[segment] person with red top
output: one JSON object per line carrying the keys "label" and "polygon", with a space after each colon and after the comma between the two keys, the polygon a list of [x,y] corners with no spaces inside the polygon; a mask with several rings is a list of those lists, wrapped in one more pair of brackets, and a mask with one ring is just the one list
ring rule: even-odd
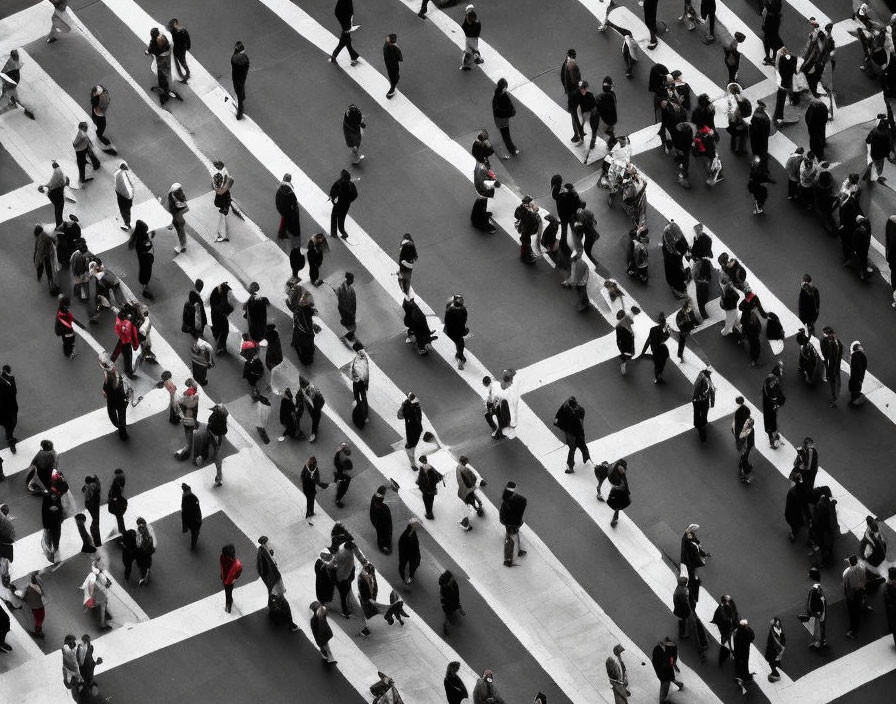
{"label": "person with red top", "polygon": [[235,554],[235,547],[231,544],[227,544],[222,549],[220,557],[221,580],[224,586],[225,600],[225,612],[231,613],[233,602],[232,594],[235,581],[241,576],[242,570],[242,564]]}
{"label": "person with red top", "polygon": [[59,300],[59,304],[55,319],[55,329],[56,335],[62,338],[62,347],[64,355],[73,360],[77,355],[74,349],[75,341],[75,337],[73,325],[77,325],[83,329],[85,326],[75,318],[70,308],[71,302],[68,296],[62,296]]}
{"label": "person with red top", "polygon": [[116,317],[114,329],[118,339],[110,358],[113,364],[121,353],[124,361],[125,373],[131,379],[138,378],[134,372],[134,362],[135,354],[139,349],[140,345],[137,327],[133,323],[130,316],[120,312]]}

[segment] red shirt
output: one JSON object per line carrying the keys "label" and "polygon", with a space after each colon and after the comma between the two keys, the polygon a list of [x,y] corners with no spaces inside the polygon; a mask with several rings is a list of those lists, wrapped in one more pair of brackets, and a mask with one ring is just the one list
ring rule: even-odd
{"label": "red shirt", "polygon": [[242,565],[239,559],[220,555],[221,580],[224,585],[233,585],[242,573]]}

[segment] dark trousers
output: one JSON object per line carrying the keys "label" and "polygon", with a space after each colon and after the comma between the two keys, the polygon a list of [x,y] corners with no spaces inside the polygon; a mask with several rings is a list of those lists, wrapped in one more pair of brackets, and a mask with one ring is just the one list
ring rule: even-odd
{"label": "dark trousers", "polygon": [[191,535],[190,550],[195,549],[198,539],[200,532],[200,526],[189,529]]}
{"label": "dark trousers", "polygon": [[707,429],[709,405],[708,401],[693,401],[694,425],[697,428],[700,439],[705,442],[707,438]]}
{"label": "dark trousers", "polygon": [[344,477],[336,480],[336,492],[335,501],[340,502],[345,496],[349,488],[351,481],[351,477]]}
{"label": "dark trousers", "polygon": [[348,236],[345,230],[345,221],[348,211],[348,207],[343,207],[336,203],[333,207],[331,214],[330,229],[330,234],[333,238],[337,236],[337,229],[340,234],[346,237]]}
{"label": "dark trousers", "polygon": [[202,386],[205,386],[208,382],[207,373],[208,375],[208,366],[191,362],[192,373],[194,380]]}
{"label": "dark trousers", "polygon": [[306,511],[305,518],[309,517],[314,516],[314,505],[316,497],[316,490],[312,490],[305,493],[306,501]]}
{"label": "dark trousers", "polygon": [[705,307],[709,300],[709,282],[705,281],[697,281],[695,282],[698,311],[702,318],[708,318]]}
{"label": "dark trousers", "polygon": [[421,7],[419,11],[419,13],[426,13],[428,8],[429,0],[422,0]]}
{"label": "dark trousers", "polygon": [[734,62],[733,65],[726,62],[726,66],[728,71],[728,82],[731,83],[736,82],[739,69],[740,57],[739,59],[739,55]]}
{"label": "dark trousers", "polygon": [[126,418],[127,400],[123,404],[107,403],[107,411],[111,422],[118,430],[119,435],[122,440],[127,439],[128,435],[126,425]]}
{"label": "dark trousers", "polygon": [[423,500],[427,517],[433,516],[433,509],[435,494],[423,494]]}
{"label": "dark trousers", "polygon": [[586,444],[584,435],[574,435],[570,433],[566,433],[566,443],[569,449],[568,450],[567,464],[570,468],[574,467],[575,461],[575,453],[577,449],[581,451],[583,463],[590,460],[590,453]]}
{"label": "dark trousers", "polygon": [[645,0],[643,7],[644,21],[650,33],[650,43],[656,43],[656,34],[657,30],[656,21],[656,16],[658,0]]}
{"label": "dark trousers", "polygon": [[189,79],[190,75],[190,71],[187,63],[186,52],[180,53],[173,53],[175,67],[181,79]]}
{"label": "dark trousers", "polygon": [[91,519],[90,528],[89,526],[90,535],[95,546],[98,547],[103,543],[100,536],[100,521],[99,508],[94,509],[87,509]]}
{"label": "dark trousers", "polygon": [[119,210],[125,225],[130,227],[131,219],[131,211],[133,203],[133,199],[125,197],[117,193],[116,194]]}
{"label": "dark trousers", "polygon": [[245,90],[245,82],[240,83],[234,83],[234,92],[237,99],[237,116],[242,117],[244,110],[244,105],[246,97]]}
{"label": "dark trousers", "polygon": [[107,121],[105,115],[101,116],[96,115],[92,109],[90,114],[96,129],[96,134],[97,138],[102,144],[107,146],[111,144],[110,140],[105,136],[105,132],[107,125]]}
{"label": "dark trousers", "polygon": [[126,531],[125,522],[124,524],[123,514],[117,514],[115,515],[118,531],[120,536],[123,536]]}
{"label": "dark trousers", "polygon": [[460,336],[450,337],[456,348],[455,359],[456,359],[462,362],[466,362],[466,358],[464,354],[465,346],[465,341],[463,335],[458,335]]}
{"label": "dark trousers", "polygon": [[336,587],[339,593],[342,614],[347,615],[350,613],[348,603],[348,596],[351,590],[351,580],[342,580],[340,581],[336,581]]}
{"label": "dark trousers", "polygon": [[659,351],[653,353],[654,374],[655,380],[660,378],[664,371],[665,366],[669,356],[668,350],[665,345],[662,345]]}
{"label": "dark trousers", "polygon": [[65,356],[69,357],[73,354],[74,350],[75,340],[75,335],[72,331],[72,333],[68,333],[62,336],[62,344],[63,352]]}
{"label": "dark trousers", "polygon": [[825,136],[825,129],[823,125],[820,130],[816,129],[809,132],[809,146],[819,160],[823,160],[826,143]]}
{"label": "dark trousers", "polygon": [[406,571],[409,578],[413,579],[420,562],[416,560],[409,560],[405,557],[399,556],[399,575],[404,582]]}
{"label": "dark trousers", "polygon": [[684,331],[680,331],[678,338],[677,354],[680,360],[681,359],[685,350],[686,342],[689,336],[689,333]]}
{"label": "dark trousers", "polygon": [[358,52],[353,48],[351,38],[351,33],[343,30],[340,35],[339,41],[331,56],[332,61],[335,62],[337,57],[343,48],[346,48],[352,61],[353,61],[359,58]]}
{"label": "dark trousers", "polygon": [[56,189],[48,190],[47,195],[54,208],[55,223],[58,228],[63,223],[63,213],[65,200],[64,195],[64,188],[58,188]]}
{"label": "dark trousers", "polygon": [[80,180],[84,181],[86,177],[86,165],[89,158],[94,171],[100,167],[100,162],[94,154],[88,149],[76,151],[76,159]]}
{"label": "dark trousers", "polygon": [[354,381],[352,384],[353,395],[354,399],[357,403],[366,405],[368,403],[367,398],[367,391],[369,382],[361,381]]}
{"label": "dark trousers", "polygon": [[216,351],[218,353],[226,351],[226,343],[229,330],[226,322],[220,325],[212,324],[212,333],[215,345]]}
{"label": "dark trousers", "polygon": [[394,92],[396,88],[399,81],[400,75],[399,70],[387,70],[388,77],[389,81],[389,92]]}
{"label": "dark trousers", "polygon": [[56,295],[58,293],[58,289],[56,286],[54,269],[51,257],[47,256],[38,264],[36,269],[38,281],[39,281],[45,272],[49,290],[52,295]]}
{"label": "dark trousers", "polygon": [[568,112],[570,113],[574,134],[574,138],[582,139],[584,135],[584,127],[579,117],[577,103],[577,88],[572,94],[568,94],[567,98],[568,106]]}
{"label": "dark trousers", "polygon": [[125,371],[127,375],[134,375],[133,360],[133,347],[128,343],[124,343],[119,339],[116,343],[116,345],[110,357],[111,362],[115,362],[120,353],[123,359]]}
{"label": "dark trousers", "polygon": [[123,553],[122,557],[124,568],[124,578],[125,582],[129,581],[132,572],[133,564],[135,559],[133,555],[129,553]]}
{"label": "dark trousers", "polygon": [[317,435],[322,414],[322,408],[316,408],[310,405],[308,408],[309,415],[311,419],[311,435]]}
{"label": "dark trousers", "polygon": [[225,602],[225,606],[228,610],[232,607],[233,601],[233,596],[232,598],[233,590],[233,584],[227,585],[226,583],[224,586]]}
{"label": "dark trousers", "polygon": [[510,154],[515,154],[517,150],[513,141],[510,134],[509,126],[499,128],[500,133],[507,149]]}
{"label": "dark trousers", "polygon": [[863,609],[864,595],[864,591],[859,591],[851,597],[846,598],[846,604],[848,615],[849,631],[854,633],[858,631],[860,623],[860,617]]}
{"label": "dark trousers", "polygon": [[706,17],[702,18],[708,23],[708,32],[710,36],[715,36],[715,26],[716,18],[715,11],[713,11],[708,13]]}

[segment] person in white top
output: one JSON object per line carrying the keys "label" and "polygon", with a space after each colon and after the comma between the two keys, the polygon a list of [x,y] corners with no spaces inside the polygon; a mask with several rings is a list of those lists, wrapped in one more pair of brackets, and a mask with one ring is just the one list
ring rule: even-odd
{"label": "person in white top", "polygon": [[[107,622],[107,614],[108,592],[112,584],[112,579],[108,572],[103,568],[102,558],[96,557],[93,561],[90,571],[80,588],[83,592],[83,605],[88,609],[95,610],[98,615],[100,629],[107,630],[113,628]],[[77,665],[75,671],[77,672]]]}
{"label": "person in white top", "polygon": [[122,161],[119,167],[114,174],[115,189],[118,205],[122,220],[122,225],[119,227],[124,231],[130,231],[131,227],[131,212],[135,190],[128,165],[125,161]]}

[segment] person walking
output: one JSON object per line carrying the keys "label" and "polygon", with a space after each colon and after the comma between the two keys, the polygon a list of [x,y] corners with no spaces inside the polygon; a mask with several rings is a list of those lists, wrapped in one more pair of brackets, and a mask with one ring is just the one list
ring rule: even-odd
{"label": "person walking", "polygon": [[47,195],[54,208],[55,225],[58,229],[63,223],[63,217],[65,201],[65,188],[70,182],[69,178],[64,175],[57,160],[53,159],[51,162],[52,170],[51,176],[47,183],[38,186],[38,191]]}
{"label": "person walking", "polygon": [[492,111],[495,124],[501,134],[503,140],[508,153],[507,157],[518,155],[519,151],[513,141],[510,134],[510,119],[516,116],[516,110],[508,90],[508,81],[503,77],[498,80],[492,99]]}
{"label": "person walking", "polygon": [[499,692],[494,682],[494,674],[492,670],[486,669],[483,673],[482,677],[478,678],[473,691],[473,704],[505,704],[505,701]]}
{"label": "person walking", "polygon": [[[127,510],[128,505],[128,501],[124,494],[124,489],[126,482],[126,476],[123,469],[116,468],[113,475],[113,479],[110,485],[107,497],[107,509],[116,519],[119,537],[123,536],[126,530],[124,520],[124,516]],[[109,535],[115,535],[114,531]]]}
{"label": "person walking", "polygon": [[669,357],[669,350],[665,343],[668,339],[671,333],[666,321],[665,313],[660,312],[657,317],[657,324],[650,329],[647,339],[641,351],[641,355],[644,355],[649,348],[650,350],[654,367],[654,384],[665,383],[662,376],[667,361]]}
{"label": "person walking", "polygon": [[309,414],[311,421],[311,426],[308,438],[310,443],[314,443],[317,438],[320,423],[322,415],[322,410],[325,404],[325,398],[319,389],[306,378],[300,375],[300,391],[302,395],[302,399]]}
{"label": "person walking", "polygon": [[246,96],[245,87],[250,65],[250,61],[242,41],[237,41],[234,46],[233,53],[231,57],[231,68],[232,80],[235,96],[237,100],[236,119],[241,120],[243,119]]}
{"label": "person walking", "polygon": [[266,339],[268,328],[268,309],[270,302],[267,297],[259,296],[260,285],[253,281],[248,286],[249,297],[243,305],[243,316],[246,320],[250,339],[257,344]]}
{"label": "person walking", "polygon": [[192,493],[191,487],[186,483],[181,483],[182,490],[181,509],[182,533],[190,532],[190,550],[195,550],[199,536],[203,518],[200,503],[198,497]]}
{"label": "person walking", "polygon": [[798,299],[798,317],[805,327],[807,332],[810,337],[815,334],[815,324],[818,319],[820,311],[820,293],[810,274],[807,273],[803,275],[800,287]]}
{"label": "person walking", "polygon": [[90,116],[95,126],[96,134],[97,138],[103,146],[101,149],[105,152],[113,155],[117,154],[117,151],[109,139],[105,136],[105,132],[107,125],[106,115],[110,102],[110,95],[108,89],[99,83],[91,89],[90,98],[91,109]]}
{"label": "person walking", "polygon": [[681,539],[680,561],[680,565],[686,568],[689,583],[699,583],[698,569],[706,566],[706,560],[711,555],[702,548],[701,542],[697,536],[697,532],[700,528],[699,524],[693,523],[688,526]]}
{"label": "person walking", "polygon": [[615,481],[611,482],[612,486],[610,491],[606,500],[607,506],[614,511],[610,526],[615,527],[618,525],[619,513],[631,504],[631,495],[627,475],[626,463],[620,462],[614,468],[614,477]]}
{"label": "person walking", "polygon": [[680,363],[684,363],[684,354],[686,342],[692,331],[696,329],[700,321],[693,309],[692,302],[688,295],[683,300],[680,308],[676,314],[676,325],[679,331],[677,353]]}
{"label": "person walking", "polygon": [[235,548],[233,544],[227,544],[222,548],[219,560],[220,572],[220,577],[224,588],[225,600],[225,613],[231,613],[233,603],[233,591],[235,582],[242,575],[242,563],[236,556]]}
{"label": "person walking", "polygon": [[186,54],[191,48],[191,39],[188,30],[182,26],[177,18],[172,18],[169,22],[167,28],[172,38],[172,51],[175,67],[180,77],[178,81],[186,85],[191,76],[189,67],[187,61]]}
{"label": "person walking", "polygon": [[653,50],[658,46],[657,33],[658,31],[656,13],[657,15],[658,0],[644,0],[643,9],[644,22],[649,32],[649,41],[647,45],[647,50]]}
{"label": "person walking", "polygon": [[590,453],[586,443],[583,422],[585,415],[585,410],[578,402],[574,396],[570,396],[561,406],[558,410],[553,421],[555,426],[565,434],[565,442],[568,448],[568,452],[565,473],[570,474],[574,472],[575,458],[575,453],[577,449],[581,451],[583,463],[587,464],[591,462]]}
{"label": "person walking", "polygon": [[49,0],[53,6],[53,12],[51,16],[51,28],[49,34],[46,39],[46,43],[49,44],[56,42],[59,38],[55,35],[71,32],[71,27],[67,15],[68,4],[69,0]]}
{"label": "person walking", "polygon": [[102,392],[106,402],[107,413],[111,422],[117,429],[119,438],[125,442],[128,438],[126,414],[129,400],[129,390],[117,369],[104,352],[99,359],[99,365],[103,371],[103,379]]}
{"label": "person walking", "polygon": [[375,530],[378,549],[384,554],[389,555],[392,551],[393,525],[390,507],[385,502],[387,487],[381,484],[371,498],[369,509],[369,515],[370,521]]}
{"label": "person walking", "polygon": [[22,107],[24,115],[31,120],[36,120],[34,112],[22,103],[18,91],[18,86],[21,82],[21,70],[23,63],[20,59],[20,55],[18,49],[12,49],[7,60],[0,71],[0,114]]}
{"label": "person walking", "polygon": [[508,481],[502,494],[502,500],[499,512],[499,520],[505,528],[504,551],[504,565],[510,567],[514,565],[513,559],[515,547],[518,557],[523,557],[528,553],[521,545],[520,530],[524,522],[524,513],[527,506],[527,499],[517,492],[517,484],[513,481]]}
{"label": "person walking", "polygon": [[352,45],[351,35],[358,28],[352,25],[353,11],[353,0],[337,0],[334,12],[336,18],[340,26],[340,34],[338,43],[329,58],[330,63],[337,63],[336,59],[344,47],[350,55],[351,66],[355,66],[359,63],[360,57],[358,53]]}
{"label": "person walking", "polygon": [[352,165],[356,166],[366,157],[360,151],[363,132],[366,126],[361,110],[354,104],[350,104],[344,114],[343,121],[343,134],[347,148],[351,151]]}
{"label": "person walking", "polygon": [[387,37],[383,49],[383,54],[389,82],[389,89],[386,95],[387,99],[391,99],[394,96],[400,75],[400,64],[403,60],[402,52],[397,42],[398,36],[394,33],[390,33]]}
{"label": "person walking", "polygon": [[854,341],[851,345],[850,371],[849,375],[848,388],[850,395],[850,399],[847,405],[851,407],[856,407],[864,404],[865,400],[865,396],[862,392],[862,388],[867,368],[867,358],[862,345],[860,341]]}
{"label": "person walking", "polygon": [[705,443],[708,436],[708,417],[709,409],[714,407],[715,401],[715,387],[711,378],[712,371],[711,367],[707,367],[699,372],[694,383],[692,395],[693,415],[693,423],[698,432],[701,443]]}
{"label": "person walking", "polygon": [[841,365],[843,353],[843,345],[831,326],[824,326],[823,331],[823,337],[820,344],[823,360],[824,380],[828,383],[831,397],[828,407],[836,408],[841,386]]}
{"label": "person walking", "polygon": [[772,683],[777,682],[781,679],[780,673],[778,669],[781,665],[783,656],[786,646],[786,638],[781,619],[777,616],[771,618],[764,656],[771,669],[767,680]]}
{"label": "person walking", "polygon": [[826,636],[826,612],[827,606],[826,597],[822,586],[820,572],[817,567],[810,567],[809,572],[809,578],[812,584],[807,595],[806,618],[813,621],[812,630],[812,640],[809,645],[810,648],[818,649],[827,645]]}
{"label": "person walking", "polygon": [[684,689],[684,684],[675,677],[680,671],[678,665],[678,648],[668,636],[654,647],[651,657],[651,661],[656,675],[660,683],[659,702],[668,702],[670,685],[674,683],[680,690]]}
{"label": "person walking", "polygon": [[185,382],[185,390],[177,401],[180,412],[182,426],[184,430],[185,442],[184,446],[175,453],[175,457],[181,461],[189,458],[192,453],[193,437],[198,421],[198,412],[199,400],[197,383],[190,377]]}
{"label": "person walking", "polygon": [[189,209],[186,196],[180,183],[175,182],[170,187],[166,198],[167,208],[172,217],[172,222],[168,229],[175,229],[178,239],[178,245],[174,247],[175,255],[186,251],[187,243],[185,228],[185,216]]}
{"label": "person walking", "polygon": [[464,504],[465,512],[459,523],[465,531],[471,531],[470,517],[474,511],[480,517],[484,515],[483,503],[476,493],[477,484],[483,483],[469,465],[469,460],[464,454],[458,458],[458,463],[455,470],[456,480],[458,487],[458,496]]}
{"label": "person walking", "polygon": [[229,316],[234,310],[230,293],[232,289],[226,281],[213,288],[209,298],[209,305],[211,313],[211,328],[214,341],[214,354],[227,355],[226,343],[229,330]]}
{"label": "person walking", "polygon": [[207,316],[201,293],[204,288],[204,282],[200,279],[196,279],[183,306],[182,313],[182,321],[181,330],[185,333],[202,337],[204,334],[204,330],[208,322]]}
{"label": "person walking", "polygon": [[748,688],[753,684],[753,678],[749,668],[750,649],[755,637],[753,630],[750,626],[747,619],[740,619],[733,636],[735,673],[735,680],[740,687],[743,695],[747,694]]}
{"label": "person walking", "polygon": [[100,525],[101,484],[97,475],[86,475],[82,489],[84,496],[85,509],[91,517],[91,523],[89,529],[89,535],[92,543],[96,548],[102,545]]}
{"label": "person walking", "polygon": [[[332,185],[329,194],[329,200],[334,204],[331,212],[330,231],[330,237],[337,237],[337,228],[343,239],[348,239],[348,235],[345,229],[345,222],[351,203],[357,199],[358,193],[356,186],[352,181],[349,172],[343,169],[338,180]],[[314,276],[311,281],[315,281]]]}
{"label": "person walking", "polygon": [[329,646],[329,641],[333,638],[333,633],[327,618],[328,611],[326,607],[318,601],[314,601],[310,606],[312,613],[310,624],[311,629],[314,640],[320,651],[321,656],[326,663],[331,665],[339,662],[333,658]]}
{"label": "person walking", "polygon": [[81,642],[77,644],[76,652],[76,656],[83,685],[93,697],[99,696],[99,687],[95,680],[95,667],[103,663],[103,657],[98,657],[94,658],[94,648],[89,634],[83,634]]}
{"label": "person walking", "polygon": [[[156,231],[150,231],[147,224],[143,220],[137,219],[128,242],[128,248],[136,251],[138,263],[138,281],[143,289],[141,295],[151,301],[156,297],[149,289],[149,284],[152,278],[154,259],[154,247],[153,240]],[[128,219],[128,228],[122,227],[123,230],[130,229],[130,223]],[[130,217],[130,210],[127,215]],[[127,172],[122,172],[125,176]]]}
{"label": "person walking", "polygon": [[719,640],[720,646],[718,661],[720,668],[731,654],[733,648],[732,637],[736,626],[739,622],[738,610],[734,601],[730,595],[724,594],[721,598],[712,618],[711,622],[718,627],[720,634]]}
{"label": "person walking", "polygon": [[812,97],[806,109],[805,116],[805,121],[809,134],[809,148],[818,160],[823,161],[826,144],[826,136],[825,134],[829,116],[829,110],[827,105],[818,97]]}
{"label": "person walking", "polygon": [[443,480],[443,475],[436,470],[433,466],[429,464],[426,456],[422,455],[419,459],[420,464],[416,481],[416,484],[421,492],[425,509],[425,518],[432,520],[435,518],[433,512],[433,506],[435,498],[438,492],[438,483]]}
{"label": "person walking", "polygon": [[853,554],[847,558],[847,565],[842,574],[842,583],[848,616],[848,629],[846,633],[846,638],[855,639],[860,626],[861,613],[868,608],[866,600],[866,587],[867,581],[865,568],[859,564],[857,555]]}
{"label": "person walking", "polygon": [[472,70],[473,65],[484,63],[479,50],[479,39],[482,27],[480,20],[479,20],[473,4],[469,4],[465,7],[464,20],[460,25],[465,37],[465,43],[460,70],[467,71]]}
{"label": "person walking", "polygon": [[355,333],[357,326],[356,318],[357,304],[356,294],[353,287],[354,275],[352,272],[345,272],[343,281],[335,291],[337,302],[337,307],[340,317],[340,324],[347,329],[343,339],[348,342],[353,342],[355,339]]}
{"label": "person walking", "polygon": [[464,297],[460,294],[454,294],[446,305],[443,330],[445,334],[455,345],[455,359],[458,364],[458,369],[462,371],[467,360],[464,354],[465,346],[465,338],[469,333],[467,322],[468,313],[464,303]]}
{"label": "person walking", "polygon": [[150,39],[144,54],[153,56],[155,60],[158,85],[150,89],[159,94],[160,104],[164,106],[171,97],[182,101],[182,96],[171,88],[171,45],[166,35],[160,32],[157,27],[153,27],[150,32]]}
{"label": "person walking", "polygon": [[149,584],[151,577],[152,557],[156,550],[157,546],[157,540],[154,531],[144,518],[138,517],[136,521],[136,548],[137,546],[136,559],[137,565],[141,575],[138,586],[143,586]]}
{"label": "person walking", "polygon": [[418,443],[423,432],[422,419],[422,410],[419,401],[414,393],[410,391],[399,409],[398,414],[398,418],[404,420],[406,441],[405,446],[405,450],[409,460],[411,469],[417,471],[417,466],[415,462],[415,451]]}
{"label": "person walking", "polygon": [[301,243],[300,211],[297,197],[292,182],[292,174],[285,173],[275,195],[275,207],[281,218],[278,230],[278,239],[287,239],[289,236],[299,238],[295,246],[298,247]]}
{"label": "person walking", "polygon": [[450,570],[445,570],[439,577],[438,581],[440,594],[441,605],[444,617],[442,631],[445,636],[449,635],[448,624],[456,624],[458,615],[465,616],[466,614],[461,604],[459,592],[459,586],[454,576]]}
{"label": "person walking", "polygon": [[[458,674],[460,669],[461,663],[458,661],[453,661],[448,664],[443,682],[446,694],[447,704],[460,704],[470,696],[463,681]],[[428,0],[423,0],[425,5]]]}
{"label": "person walking", "polygon": [[45,637],[43,630],[43,626],[46,616],[46,612],[45,605],[47,600],[44,594],[44,590],[42,582],[37,571],[32,571],[29,577],[29,580],[23,590],[22,602],[31,612],[33,623],[33,630],[28,632],[35,638],[43,640]]}
{"label": "person walking", "polygon": [[769,439],[769,444],[772,449],[777,449],[780,445],[780,436],[777,419],[778,410],[787,401],[782,387],[783,363],[778,360],[762,384],[762,402],[764,427]]}
{"label": "person walking", "polygon": [[335,498],[336,507],[343,508],[344,506],[343,500],[349,488],[352,478],[350,473],[353,468],[353,464],[350,458],[351,450],[347,443],[343,442],[335,454],[334,459],[334,479],[337,488]]}
{"label": "person walking", "polygon": [[281,597],[286,591],[282,581],[282,576],[275,557],[275,550],[268,537],[263,535],[258,538],[258,544],[256,559],[256,568],[260,578],[267,588],[268,595],[274,594]]}
{"label": "person walking", "polygon": [[90,164],[95,172],[101,166],[99,158],[97,159],[93,144],[93,141],[87,133],[87,122],[78,122],[78,133],[72,141],[72,146],[75,151],[75,161],[78,165],[78,183],[83,185],[93,180],[93,176],[87,177],[87,161],[90,160]]}
{"label": "person walking", "polygon": [[33,231],[35,239],[33,254],[33,262],[36,269],[37,279],[39,283],[45,271],[50,296],[57,296],[60,290],[56,280],[59,267],[57,255],[57,237],[47,232],[42,224],[36,224]]}
{"label": "person walking", "polygon": [[863,180],[873,183],[870,179],[872,168],[877,172],[876,182],[883,184],[888,180],[883,175],[884,162],[889,156],[893,149],[893,140],[885,114],[877,114],[878,123],[868,134],[865,141],[869,146],[869,163],[862,176]]}
{"label": "person walking", "polygon": [[83,603],[86,610],[95,610],[98,617],[100,630],[111,630],[112,626],[106,622],[109,617],[107,608],[110,590],[113,582],[111,576],[104,567],[100,555],[93,558],[90,571],[80,587],[83,593]]}
{"label": "person walking", "polygon": [[398,543],[398,562],[399,576],[404,584],[409,585],[413,582],[415,573],[419,566],[421,561],[419,538],[417,534],[420,524],[418,519],[411,517],[407,526],[400,536]]}
{"label": "person walking", "polygon": [[325,489],[330,485],[321,481],[319,467],[315,456],[311,456],[306,462],[302,469],[300,477],[302,490],[306,498],[306,506],[305,517],[310,523],[310,519],[315,515],[314,506],[316,497],[317,489]]}
{"label": "person walking", "polygon": [[628,680],[626,667],[622,659],[622,653],[626,650],[620,643],[613,647],[612,655],[607,657],[606,662],[606,667],[607,675],[611,685],[614,697],[614,704],[628,704],[631,693],[628,687]]}

